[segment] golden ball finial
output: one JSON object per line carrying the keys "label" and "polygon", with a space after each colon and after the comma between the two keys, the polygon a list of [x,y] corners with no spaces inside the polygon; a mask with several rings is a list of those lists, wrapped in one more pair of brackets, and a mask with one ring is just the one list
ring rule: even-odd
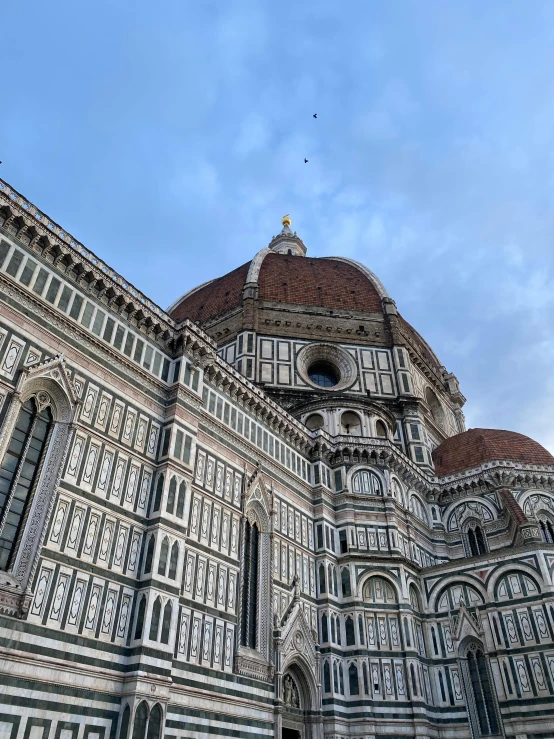
{"label": "golden ball finial", "polygon": [[286,214],[282,219],[282,223],[284,227],[290,227],[292,222],[290,217],[289,214]]}

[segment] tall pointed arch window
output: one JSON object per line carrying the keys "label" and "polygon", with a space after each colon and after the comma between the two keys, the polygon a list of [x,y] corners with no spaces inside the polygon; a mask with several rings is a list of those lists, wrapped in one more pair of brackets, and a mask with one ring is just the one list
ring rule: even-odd
{"label": "tall pointed arch window", "polygon": [[259,531],[256,523],[252,524],[247,519],[245,528],[244,547],[244,565],[242,599],[241,645],[255,649],[257,645],[257,600],[259,560]]}
{"label": "tall pointed arch window", "polygon": [[167,513],[173,514],[174,510],[177,490],[177,482],[175,477],[171,477],[167,498],[166,509]]}
{"label": "tall pointed arch window", "polygon": [[467,664],[467,672],[468,682],[471,689],[475,711],[474,717],[478,724],[479,731],[478,736],[496,736],[499,732],[499,724],[494,696],[486,658],[481,648],[472,643],[466,652]]}
{"label": "tall pointed arch window", "polygon": [[146,701],[142,701],[136,709],[133,725],[132,739],[160,739],[163,722],[163,712],[160,704],[155,704],[150,712]]}
{"label": "tall pointed arch window", "polygon": [[468,526],[466,533],[466,547],[468,556],[478,556],[487,553],[488,549],[487,547],[486,536],[481,526],[473,523]]}
{"label": "tall pointed arch window", "polygon": [[180,518],[183,518],[184,514],[185,502],[186,489],[186,485],[184,482],[180,482],[177,501],[176,515]]}
{"label": "tall pointed arch window", "polygon": [[20,408],[11,438],[0,467],[0,570],[6,571],[12,566],[20,537],[34,492],[39,472],[53,424],[53,418],[50,406],[45,404],[50,397],[45,393],[39,393],[38,400],[34,397],[28,399]]}

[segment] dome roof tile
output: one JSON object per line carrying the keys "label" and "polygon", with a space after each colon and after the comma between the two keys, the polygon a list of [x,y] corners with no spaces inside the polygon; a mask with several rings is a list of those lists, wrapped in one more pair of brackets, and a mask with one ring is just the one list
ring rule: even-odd
{"label": "dome roof tile", "polygon": [[[259,298],[266,301],[366,312],[382,312],[381,298],[374,284],[355,264],[330,258],[312,258],[271,252],[267,254],[261,264],[258,278]],[[242,291],[246,281],[251,261],[235,270],[189,293],[177,302],[170,315],[179,322],[186,318],[203,323],[239,307],[242,302]]]}
{"label": "dome roof tile", "polygon": [[171,311],[171,316],[177,321],[182,321],[187,318],[192,321],[202,323],[218,316],[222,315],[239,306],[242,300],[242,292],[248,272],[250,261],[229,273],[206,284],[198,289],[192,291],[183,296]]}
{"label": "dome roof tile", "polygon": [[441,477],[457,473],[463,470],[474,468],[486,462],[497,460],[506,460],[544,466],[554,465],[554,457],[536,441],[520,433],[504,430],[473,428],[449,438],[436,447],[432,455],[437,475]]}

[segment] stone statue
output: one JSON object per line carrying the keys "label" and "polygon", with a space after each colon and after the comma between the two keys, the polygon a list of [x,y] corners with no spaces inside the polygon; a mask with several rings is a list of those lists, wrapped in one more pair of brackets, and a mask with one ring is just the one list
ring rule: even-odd
{"label": "stone statue", "polygon": [[285,705],[296,708],[299,708],[299,697],[297,688],[291,676],[287,674],[284,679],[284,686],[283,690],[284,698],[283,700]]}

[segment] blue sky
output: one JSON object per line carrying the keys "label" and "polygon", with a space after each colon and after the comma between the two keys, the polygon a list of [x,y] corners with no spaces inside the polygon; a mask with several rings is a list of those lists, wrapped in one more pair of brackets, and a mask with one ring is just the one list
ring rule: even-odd
{"label": "blue sky", "polygon": [[532,436],[554,451],[554,166],[554,5],[550,2],[393,0],[273,2],[258,0],[127,2],[21,2],[2,9],[2,102],[0,114],[0,175],[164,308],[187,289],[249,260],[279,230],[282,214],[289,212],[311,255],[346,255],[364,262],[380,277],[405,317],[424,335],[448,369],[456,373],[467,399],[467,425],[514,429]]}

